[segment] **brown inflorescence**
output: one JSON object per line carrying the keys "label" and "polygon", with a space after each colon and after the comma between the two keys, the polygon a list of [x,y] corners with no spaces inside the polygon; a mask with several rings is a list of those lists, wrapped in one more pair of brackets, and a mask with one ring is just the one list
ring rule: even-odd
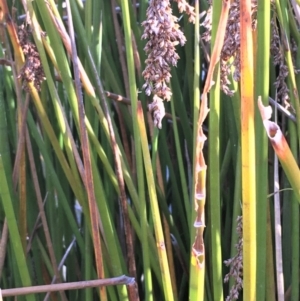
{"label": "brown inflorescence", "polygon": [[273,57],[273,62],[275,66],[279,66],[279,72],[277,77],[274,83],[274,85],[277,91],[277,96],[282,102],[283,103],[288,100],[288,98],[289,90],[285,81],[285,80],[288,75],[288,68],[286,65],[284,55],[280,38],[275,18],[273,18],[271,22],[271,28],[272,32],[271,41],[271,47],[270,51]]}
{"label": "brown inflorescence", "polygon": [[[163,106],[162,102],[165,100],[170,101],[172,93],[170,87],[168,86],[171,76],[171,66],[176,66],[179,56],[176,52],[175,46],[179,44],[182,46],[186,43],[186,39],[177,22],[177,18],[173,15],[169,0],[150,0],[148,9],[147,10],[147,20],[142,23],[144,30],[142,38],[148,40],[144,49],[147,55],[146,66],[142,74],[145,80],[143,87],[147,96],[154,94],[153,101],[155,103],[148,108],[153,112],[154,118],[154,122],[156,126],[161,127],[161,121],[164,115],[164,111],[159,111]],[[193,22],[195,19],[194,8],[189,5],[183,0],[176,0],[180,12],[185,11],[189,16],[189,20]]]}
{"label": "brown inflorescence", "polygon": [[238,216],[237,221],[237,226],[236,230],[238,235],[238,242],[236,245],[237,253],[234,257],[229,259],[225,261],[224,262],[226,266],[230,266],[230,270],[228,274],[225,275],[224,282],[228,282],[230,277],[234,278],[234,283],[226,299],[226,301],[237,300],[239,296],[239,292],[240,292],[243,286],[243,278],[242,280],[243,274],[243,229],[242,216]]}
{"label": "brown inflorescence", "polygon": [[[232,65],[234,68],[233,74],[233,78],[236,82],[240,80],[240,21],[239,23],[240,15],[240,0],[235,0],[231,3],[230,7],[224,42],[220,58],[220,71],[221,69],[220,84],[221,88],[226,95],[233,96],[234,91],[229,88],[230,82],[229,78],[228,78],[232,71]],[[201,25],[206,29],[201,38],[207,42],[211,40],[211,17],[212,19],[211,6],[208,10],[205,18]],[[257,16],[257,0],[253,0],[251,5],[252,25],[253,31],[256,27]]]}
{"label": "brown inflorescence", "polygon": [[18,27],[18,33],[19,41],[26,59],[23,67],[21,69],[18,78],[21,78],[23,81],[23,88],[25,91],[29,91],[28,87],[26,83],[28,82],[32,82],[35,88],[39,91],[41,87],[42,82],[45,80],[45,76],[41,62],[39,54],[36,47],[30,40],[30,34],[24,24]]}

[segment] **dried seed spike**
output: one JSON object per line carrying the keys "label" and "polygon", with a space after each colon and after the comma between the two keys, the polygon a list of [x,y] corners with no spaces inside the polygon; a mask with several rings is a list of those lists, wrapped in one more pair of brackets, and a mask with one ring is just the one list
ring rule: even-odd
{"label": "dried seed spike", "polygon": [[[153,113],[155,126],[161,127],[161,122],[165,112],[162,102],[164,100],[170,101],[172,93],[170,89],[167,85],[169,83],[171,76],[170,71],[171,69],[169,65],[176,66],[179,58],[178,54],[176,52],[175,46],[179,44],[184,45],[186,41],[186,39],[177,22],[177,17],[173,16],[170,4],[170,0],[150,0],[146,15],[147,15],[147,20],[143,22],[144,31],[142,38],[147,38],[148,41],[144,49],[148,56],[145,62],[146,63],[146,67],[142,74],[146,82],[143,86],[147,95],[154,94],[153,101],[149,108]],[[177,0],[178,5],[188,14],[190,18],[195,18],[194,8],[189,6],[185,0]]]}

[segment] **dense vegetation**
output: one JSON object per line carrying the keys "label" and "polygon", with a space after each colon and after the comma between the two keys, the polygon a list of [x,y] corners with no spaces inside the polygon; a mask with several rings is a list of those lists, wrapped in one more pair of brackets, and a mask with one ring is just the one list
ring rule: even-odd
{"label": "dense vegetation", "polygon": [[[198,1],[170,0],[74,0],[22,1],[0,0],[1,14],[0,49],[0,285],[4,297],[25,293],[26,286],[32,294],[17,297],[18,300],[124,300],[255,300],[299,300],[299,222],[300,176],[298,161],[300,145],[299,58],[300,28],[299,0],[262,1],[234,0]],[[37,286],[66,282],[62,287],[51,285],[42,289]],[[273,114],[268,107],[269,101],[273,108]]]}

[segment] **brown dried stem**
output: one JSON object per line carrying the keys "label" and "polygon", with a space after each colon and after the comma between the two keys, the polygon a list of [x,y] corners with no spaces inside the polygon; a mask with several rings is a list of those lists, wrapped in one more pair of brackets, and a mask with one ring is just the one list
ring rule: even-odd
{"label": "brown dried stem", "polygon": [[83,281],[59,284],[55,284],[36,286],[17,288],[1,290],[0,294],[4,297],[23,295],[50,292],[69,290],[82,289],[94,287],[98,287],[118,285],[125,285],[130,286],[135,285],[135,279],[124,275],[121,276],[112,278],[92,280]]}
{"label": "brown dried stem", "polygon": [[[85,122],[85,111],[83,103],[83,99],[81,91],[81,87],[79,65],[76,46],[75,41],[75,36],[72,19],[70,5],[69,1],[66,1],[67,5],[67,10],[70,35],[70,40],[72,48],[72,59],[74,71],[76,93],[78,105],[79,120],[80,136],[83,159],[85,171],[85,179],[84,183],[85,185],[88,198],[89,209],[91,224],[91,229],[95,255],[96,267],[98,278],[102,279],[105,277],[101,242],[99,230],[100,224],[99,214],[97,206],[94,185],[94,181],[92,169],[91,154],[89,143],[87,130]],[[100,290],[100,294],[101,300],[107,300],[107,293],[105,288],[101,286]]]}
{"label": "brown dried stem", "polygon": [[204,264],[204,244],[203,235],[205,224],[205,215],[204,210],[206,195],[206,170],[207,168],[203,154],[203,149],[206,136],[204,135],[202,126],[204,121],[206,118],[209,111],[207,103],[207,95],[213,83],[213,73],[215,66],[219,60],[221,51],[223,44],[230,3],[230,0],[224,0],[223,3],[221,15],[216,38],[216,42],[213,49],[211,60],[201,100],[200,112],[198,120],[197,129],[196,155],[195,174],[196,179],[195,186],[195,203],[196,219],[193,226],[196,228],[196,235],[192,249],[193,254],[199,267],[202,268]]}

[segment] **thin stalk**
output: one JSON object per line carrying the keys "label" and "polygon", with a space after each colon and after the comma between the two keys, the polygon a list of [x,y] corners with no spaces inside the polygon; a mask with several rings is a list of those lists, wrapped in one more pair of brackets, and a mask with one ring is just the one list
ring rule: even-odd
{"label": "thin stalk", "polygon": [[162,224],[160,216],[159,208],[158,204],[153,171],[151,165],[151,161],[148,147],[149,143],[148,143],[142,107],[139,101],[137,114],[141,136],[141,141],[144,163],[146,175],[148,186],[151,210],[153,221],[154,230],[156,239],[156,243],[162,277],[162,281],[163,285],[165,300],[171,301],[175,300],[173,293],[169,267],[167,257],[165,241],[163,233]]}
{"label": "thin stalk", "polygon": [[[159,156],[157,156],[158,149],[157,146],[159,129],[155,127],[150,113],[148,113],[147,116],[150,129],[151,136],[153,140],[152,147],[152,166],[153,174],[156,175],[157,180],[157,184],[159,188],[163,198],[165,201],[165,191],[163,178],[161,164]],[[172,249],[171,239],[170,226],[168,222],[170,222],[170,217],[168,211],[166,211],[163,216],[163,226],[168,260],[171,279],[174,297],[176,301],[178,298],[178,294],[177,290],[175,273],[174,260]]]}
{"label": "thin stalk", "polygon": [[243,295],[246,300],[252,301],[256,300],[256,256],[257,252],[256,245],[256,182],[255,155],[255,140],[254,93],[253,89],[254,85],[253,76],[253,49],[251,13],[251,0],[240,0],[240,27],[241,49],[241,117],[241,128],[242,170],[242,190],[243,212]]}
{"label": "thin stalk", "polygon": [[[134,153],[136,160],[134,164],[137,173],[137,177],[138,191],[139,197],[144,203],[145,199],[144,181],[143,162],[141,147],[141,137],[138,118],[137,115],[137,85],[135,73],[135,68],[132,38],[132,27],[130,19],[129,5],[128,1],[122,0],[121,1],[122,14],[125,38],[125,42],[127,65],[129,86],[129,90],[131,102],[132,123],[133,127]],[[151,285],[150,279],[147,279],[148,285]],[[167,291],[165,291],[166,296],[170,296]],[[143,210],[142,214],[145,215],[145,210]],[[142,229],[145,230],[145,223]],[[171,298],[167,300],[173,300],[173,297]],[[148,263],[144,262],[147,267]],[[163,284],[165,278],[163,276]],[[152,166],[150,162],[149,167]],[[164,289],[166,290],[165,284]]]}
{"label": "thin stalk", "polygon": [[[299,214],[299,206],[293,193],[292,200],[292,227],[291,231],[292,239],[292,254],[291,252],[292,259],[291,270],[292,268],[291,277],[292,278],[291,285],[292,289],[291,296],[291,301],[295,301],[299,300],[299,258],[299,247],[300,249],[299,242],[299,223],[300,219]],[[297,133],[293,134],[290,128],[295,129],[295,126],[289,121],[289,130],[291,133],[291,138],[293,137],[290,143],[292,152],[295,158],[299,157],[298,156],[297,151],[297,139],[294,137],[297,137]],[[300,61],[300,53],[298,50],[297,53],[295,65],[295,68],[298,70]],[[296,73],[296,79],[298,90],[299,92],[300,82],[300,75]],[[297,40],[297,45],[299,50],[300,43],[299,34],[296,26],[295,26],[298,39]],[[295,7],[295,1],[292,1],[293,7]],[[299,1],[297,1],[297,2],[299,6]],[[297,5],[297,10],[299,7]]]}
{"label": "thin stalk", "polygon": [[[93,13],[93,6],[95,1],[91,0],[86,0],[84,7],[84,22],[86,37],[87,43],[88,41],[88,46],[94,50],[92,54],[94,59],[97,60],[99,69],[100,69],[99,62],[97,58],[96,50],[97,46],[102,47],[102,44],[97,43],[101,37],[98,37],[99,31],[99,26],[102,26],[102,16],[101,12],[96,18]],[[94,131],[96,131],[96,135],[98,134],[99,124],[97,119],[97,115],[93,107],[88,95],[84,95],[84,100],[86,115],[92,126]],[[82,54],[84,52],[83,48],[84,48],[82,44],[78,43],[77,45],[79,54],[79,57],[83,57]],[[84,69],[89,72],[88,68],[88,64],[86,60],[83,61]],[[101,2],[102,1],[97,1],[97,5],[101,7]],[[74,16],[72,16],[72,17],[74,21]],[[101,11],[101,8],[100,9],[97,11]]]}
{"label": "thin stalk", "polygon": [[[292,210],[291,217],[291,297],[290,301],[295,301],[299,300],[299,241],[299,205],[296,197],[293,192],[291,199],[291,212]],[[295,124],[289,121],[288,128],[289,126],[290,140],[290,147],[295,159],[298,157],[297,152],[297,137],[296,128]]]}
{"label": "thin stalk", "polygon": [[279,199],[280,194],[278,193],[280,188],[279,185],[279,172],[278,159],[275,155],[274,162],[274,228],[276,229],[275,234],[275,244],[276,268],[277,290],[277,295],[278,301],[284,301],[284,279],[283,275],[282,254],[282,237],[281,216],[281,212],[280,197]]}
{"label": "thin stalk", "polygon": [[[205,191],[205,178],[206,172],[205,170],[201,180],[200,170],[200,166],[198,166],[198,170],[193,167],[193,174],[191,198],[195,203],[195,208],[191,206],[192,210],[191,217],[190,240],[192,245],[190,251],[190,273],[189,296],[190,300],[204,300],[205,280],[205,263],[204,256],[203,236],[204,221],[201,221],[202,228],[196,229],[192,223],[196,219],[198,204],[196,204],[199,198],[196,195],[197,191],[196,190],[197,181],[201,182],[203,187],[200,188]],[[195,29],[194,46],[194,59],[193,98],[194,114],[193,118],[194,122],[193,133],[193,166],[200,165],[199,158],[201,150],[201,147],[198,142],[202,137],[201,136],[202,124],[198,124],[198,120],[200,115],[200,84],[199,86],[200,78],[200,33],[199,26],[200,28],[199,13],[199,1],[195,0],[195,14],[196,14],[194,31]],[[203,242],[195,244],[198,237]],[[201,196],[205,198],[205,195]],[[194,250],[196,246],[196,252]],[[195,238],[196,233],[197,237]]]}
{"label": "thin stalk", "polygon": [[[289,288],[291,281],[291,268],[292,260],[291,256],[292,248],[292,239],[291,234],[292,230],[292,221],[291,217],[292,211],[291,194],[287,190],[285,193],[281,194],[282,198],[281,217],[281,225],[282,233],[281,237],[282,237],[281,241],[282,257],[282,271],[284,276],[283,279],[284,282],[283,285],[287,294],[288,294]],[[287,178],[284,175],[281,182],[282,187],[288,189],[290,185]],[[275,244],[274,245],[274,258],[276,254]],[[275,292],[277,293],[278,290],[276,286]],[[275,276],[277,275],[277,271],[275,270]],[[276,270],[277,266],[278,265],[274,265]]]}
{"label": "thin stalk", "polygon": [[2,296],[8,297],[8,296],[31,295],[39,293],[52,292],[63,290],[72,290],[84,288],[96,287],[109,286],[122,285],[131,286],[135,284],[134,279],[123,275],[121,276],[112,278],[104,279],[100,279],[84,281],[68,283],[58,284],[43,285],[31,287],[26,287],[10,289],[2,290]]}
{"label": "thin stalk", "polygon": [[[268,177],[268,143],[266,135],[264,135],[263,125],[259,118],[258,110],[256,108],[255,121],[256,149],[256,156],[257,178],[256,184],[257,190],[257,197],[260,201],[259,208],[257,208],[257,229],[260,229],[257,233],[257,291],[256,296],[257,300],[264,300],[266,291],[265,287],[266,275],[266,262],[267,220],[267,209]],[[259,72],[255,72],[256,76],[255,78],[256,98],[261,94],[264,105],[268,103],[270,62],[270,18],[270,2],[266,1],[258,1],[257,18],[257,36],[256,41],[257,49],[255,69],[260,71]]]}
{"label": "thin stalk", "polygon": [[[136,81],[134,63],[134,58],[132,44],[132,34],[131,29],[129,9],[129,5],[127,1],[122,0],[121,3],[124,26],[125,41],[126,51],[127,65],[129,81],[129,87],[131,103],[131,107],[133,126],[133,131],[135,155],[136,159],[137,177],[139,179],[143,178],[142,165],[142,158],[140,142],[140,137],[137,116],[136,114],[137,110],[137,96]],[[141,197],[141,191],[139,187],[139,194]]]}
{"label": "thin stalk", "polygon": [[[213,299],[216,300],[222,301],[223,299],[222,258],[221,245],[221,199],[220,176],[220,68],[218,63],[215,68],[215,75],[213,79],[215,83],[211,90],[210,95],[209,135],[209,159],[208,163],[209,169],[209,193],[210,203],[209,210],[210,208],[209,220],[211,232],[211,249],[212,277]],[[220,17],[222,5],[222,0],[218,0],[213,2],[212,21],[212,29],[211,48],[214,46],[218,28],[218,22]]]}
{"label": "thin stalk", "polygon": [[265,286],[266,294],[266,301],[272,301],[276,300],[276,296],[275,298],[276,292],[275,278],[274,267],[273,246],[273,241],[272,237],[273,237],[272,229],[272,225],[270,209],[270,202],[267,202],[267,242],[266,240],[267,245],[266,252],[267,250],[266,265],[266,278],[265,282],[266,288]]}
{"label": "thin stalk", "polygon": [[[151,272],[151,265],[150,246],[148,238],[148,226],[147,211],[147,207],[145,198],[142,198],[141,200],[140,198],[139,217],[140,222],[141,238],[140,236],[141,245],[143,256],[142,263],[143,261],[143,269],[145,280],[145,295],[144,293],[145,300],[153,301],[154,300],[153,291],[153,284]],[[138,184],[144,186],[144,180]],[[153,148],[153,143],[152,146]]]}
{"label": "thin stalk", "polygon": [[[114,25],[114,29],[115,31],[120,61],[125,89],[126,93],[126,97],[129,97],[130,93],[129,91],[128,74],[125,57],[125,53],[123,51],[123,45],[122,43],[123,39],[122,32],[120,27],[115,9],[116,5],[116,1],[112,0],[111,3],[111,8]],[[132,168],[130,146],[128,140],[128,136],[126,130],[126,124],[125,124],[123,115],[119,105],[114,103],[118,116],[119,119],[121,135],[123,144],[127,159],[128,162],[131,170],[134,168]],[[125,109],[128,110],[127,106]]]}
{"label": "thin stalk", "polygon": [[292,202],[292,234],[291,232],[292,238],[292,262],[291,267],[292,271],[291,279],[292,277],[291,288],[292,288],[291,295],[291,301],[295,301],[299,300],[299,255],[299,219],[299,205],[297,201],[297,198],[293,195],[291,200]]}

